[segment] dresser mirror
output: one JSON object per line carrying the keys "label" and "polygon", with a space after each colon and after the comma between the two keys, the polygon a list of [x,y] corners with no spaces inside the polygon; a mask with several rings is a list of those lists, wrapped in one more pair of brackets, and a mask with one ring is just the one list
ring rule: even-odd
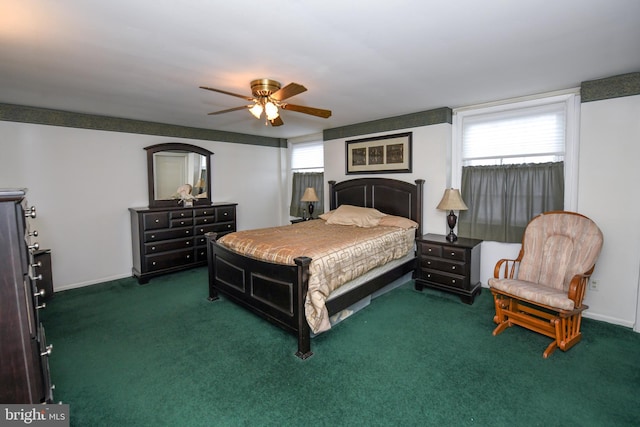
{"label": "dresser mirror", "polygon": [[147,154],[149,207],[174,207],[211,204],[211,158],[212,152],[203,148],[188,144],[178,143],[166,143],[145,147]]}

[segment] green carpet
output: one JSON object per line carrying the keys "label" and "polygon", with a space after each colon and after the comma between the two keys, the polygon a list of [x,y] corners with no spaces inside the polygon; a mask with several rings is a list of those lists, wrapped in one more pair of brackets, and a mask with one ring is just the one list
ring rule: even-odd
{"label": "green carpet", "polygon": [[142,287],[132,278],[57,293],[42,314],[49,342],[55,345],[50,361],[56,401],[70,404],[72,426],[413,426],[503,426],[625,426],[640,425],[640,335],[629,329],[588,319],[583,320],[583,341],[566,353],[558,350],[547,360],[541,356],[550,340],[521,328],[513,327],[493,338],[493,304],[486,288],[471,306],[461,303],[457,297],[433,290],[415,291],[411,282],[375,300],[371,305],[312,341],[314,356],[305,361],[295,358],[296,338],[228,301],[207,301],[207,269],[201,268],[153,279]]}

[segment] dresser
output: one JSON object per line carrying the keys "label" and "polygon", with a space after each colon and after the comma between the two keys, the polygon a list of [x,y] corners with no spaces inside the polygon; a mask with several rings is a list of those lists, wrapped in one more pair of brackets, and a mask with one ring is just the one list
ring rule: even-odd
{"label": "dresser", "polygon": [[48,358],[52,351],[52,345],[47,344],[44,328],[40,321],[39,312],[45,305],[42,301],[45,292],[38,290],[36,283],[42,275],[35,273],[34,253],[40,247],[33,239],[38,233],[30,229],[29,220],[37,215],[34,207],[27,207],[26,190],[20,189],[0,189],[0,379],[0,402],[10,404],[50,403],[53,399],[53,386],[51,386]]}
{"label": "dresser", "polygon": [[215,203],[207,206],[164,208],[130,208],[132,232],[133,265],[132,272],[140,284],[147,283],[152,277],[207,264],[207,250],[205,233],[213,232],[217,233],[218,237],[236,230],[236,203]]}
{"label": "dresser", "polygon": [[476,295],[480,294],[481,290],[480,275],[480,261],[482,240],[459,237],[455,242],[449,242],[444,235],[432,234],[427,234],[416,238],[418,264],[415,274],[415,288],[420,291],[425,287],[438,289],[459,295],[462,301],[468,304],[473,304]]}

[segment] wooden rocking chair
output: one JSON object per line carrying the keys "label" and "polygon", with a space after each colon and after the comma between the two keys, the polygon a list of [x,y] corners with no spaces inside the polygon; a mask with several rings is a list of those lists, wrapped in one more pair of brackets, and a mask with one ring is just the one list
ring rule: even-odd
{"label": "wooden rocking chair", "polygon": [[580,328],[583,311],[588,308],[583,301],[589,278],[593,271],[603,243],[603,234],[592,220],[576,212],[553,211],[538,215],[530,221],[525,230],[519,255],[515,260],[502,259],[495,265],[494,278],[489,279],[488,283],[494,298],[495,312],[494,322],[499,325],[493,331],[494,336],[515,324],[555,339],[544,352],[542,357],[546,358],[557,348],[566,351],[581,340]]}

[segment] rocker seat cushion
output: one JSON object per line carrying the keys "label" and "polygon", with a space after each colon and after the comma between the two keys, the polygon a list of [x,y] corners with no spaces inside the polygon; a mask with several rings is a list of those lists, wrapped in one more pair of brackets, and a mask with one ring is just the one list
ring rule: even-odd
{"label": "rocker seat cushion", "polygon": [[487,281],[490,287],[510,294],[524,300],[548,306],[561,310],[573,310],[575,305],[573,300],[567,297],[566,291],[543,285],[527,281],[514,279],[501,279],[491,278]]}

